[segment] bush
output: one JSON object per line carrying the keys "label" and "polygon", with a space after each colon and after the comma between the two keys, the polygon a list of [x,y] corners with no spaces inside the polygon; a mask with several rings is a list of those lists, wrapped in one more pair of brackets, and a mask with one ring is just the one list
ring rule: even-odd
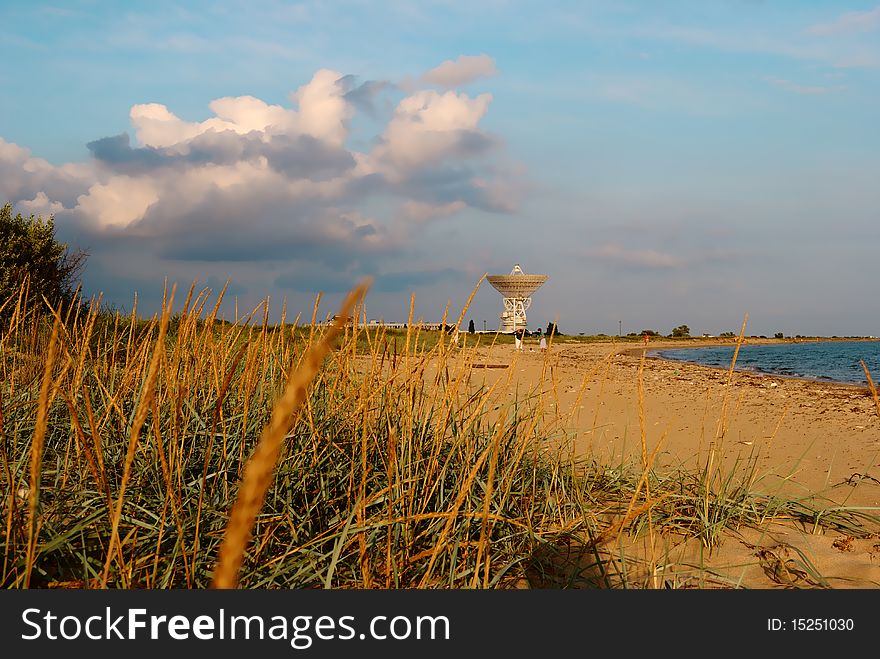
{"label": "bush", "polygon": [[683,337],[690,337],[690,328],[686,325],[680,325],[672,330],[671,336],[676,338]]}
{"label": "bush", "polygon": [[551,321],[547,323],[546,334],[549,338],[549,336],[561,336],[562,334],[557,325]]}
{"label": "bush", "polygon": [[774,338],[777,339],[783,339],[784,337],[784,333],[780,332],[778,332],[774,334]]}
{"label": "bush", "polygon": [[[45,220],[39,216],[23,217],[20,212],[13,217],[11,204],[7,203],[0,210],[0,307],[10,298],[19,294],[27,281],[28,303],[39,304],[44,298],[55,307],[72,300],[78,277],[85,264],[87,253],[80,251],[71,253],[67,245],[59,242],[55,238],[53,216]],[[11,304],[2,313],[9,316]]]}

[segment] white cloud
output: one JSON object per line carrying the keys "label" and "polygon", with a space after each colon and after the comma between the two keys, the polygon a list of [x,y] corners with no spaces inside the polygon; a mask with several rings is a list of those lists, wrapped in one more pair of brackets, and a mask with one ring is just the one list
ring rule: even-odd
{"label": "white cloud", "polygon": [[790,92],[801,95],[820,95],[829,93],[829,92],[842,89],[841,87],[834,88],[823,86],[807,86],[798,84],[786,79],[771,77],[766,77],[765,80],[773,85]]}
{"label": "white cloud", "polygon": [[167,147],[192,138],[202,132],[199,124],[187,123],[168,110],[165,105],[154,103],[148,104],[139,104],[132,107],[130,111],[130,119],[137,138],[144,145],[154,147]]}
{"label": "white cloud", "polygon": [[454,60],[447,60],[424,74],[422,79],[430,83],[446,87],[454,87],[470,83],[480,78],[493,76],[498,72],[494,60],[486,54],[481,54],[476,56],[469,56],[463,55]]}
{"label": "white cloud", "polygon": [[310,83],[300,88],[293,97],[299,104],[298,128],[300,132],[341,146],[346,136],[346,122],[351,118],[353,111],[344,97],[344,90],[338,82],[342,76],[335,72],[324,69],[317,72]]}
{"label": "white cloud", "polygon": [[[62,239],[74,238],[88,249],[99,276],[133,279],[186,271],[186,263],[197,273],[211,272],[224,281],[223,265],[212,271],[210,263],[271,263],[272,280],[286,272],[319,269],[345,273],[345,279],[385,270],[387,258],[411,250],[428,220],[438,220],[469,209],[503,213],[515,208],[517,171],[503,162],[498,140],[479,127],[493,98],[488,92],[474,97],[454,91],[418,90],[403,96],[390,116],[368,140],[361,135],[351,142],[372,145],[364,152],[353,149],[347,142],[356,112],[370,109],[355,99],[352,78],[324,68],[290,95],[291,106],[271,104],[253,96],[221,97],[208,103],[212,115],[201,121],[185,121],[162,103],[135,104],[129,111],[135,142],[126,134],[102,137],[87,144],[92,160],[56,166],[32,155],[28,150],[0,138],[0,194],[25,212],[54,214]],[[392,84],[370,80],[371,93],[396,93]]]}
{"label": "white cloud", "polygon": [[488,139],[478,128],[479,121],[485,114],[492,99],[491,94],[485,93],[472,99],[465,94],[448,91],[442,94],[432,90],[416,92],[400,101],[383,135],[384,141],[376,150],[376,156],[399,167],[405,168],[439,160],[466,152],[470,146],[479,151],[480,138]]}
{"label": "white cloud", "polygon": [[39,191],[32,200],[21,200],[17,205],[21,210],[28,214],[39,215],[45,217],[56,214],[64,209],[63,204],[56,201],[50,201],[45,192]]}
{"label": "white cloud", "polygon": [[346,122],[352,117],[352,111],[344,97],[344,91],[339,82],[343,75],[323,68],[315,74],[310,82],[291,95],[291,99],[300,106],[298,110],[268,104],[252,96],[225,97],[214,100],[209,105],[215,116],[201,122],[187,122],[179,118],[164,105],[156,103],[134,105],[129,114],[138,140],[145,146],[160,148],[173,146],[192,139],[209,131],[232,131],[240,135],[255,131],[276,134],[307,135],[341,146],[346,136]]}
{"label": "white cloud", "polygon": [[143,218],[148,208],[159,200],[159,194],[154,181],[146,177],[136,178],[125,176],[114,176],[106,184],[98,183],[90,187],[87,193],[79,196],[77,208],[99,228],[124,227]]}
{"label": "white cloud", "polygon": [[818,36],[831,36],[870,32],[880,26],[880,6],[866,11],[856,11],[844,13],[831,22],[811,26],[807,31],[810,34]]}

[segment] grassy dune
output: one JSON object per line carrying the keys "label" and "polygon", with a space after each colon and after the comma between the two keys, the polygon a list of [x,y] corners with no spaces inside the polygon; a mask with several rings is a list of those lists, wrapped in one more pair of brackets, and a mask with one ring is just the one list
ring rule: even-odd
{"label": "grassy dune", "polygon": [[[410,326],[406,332],[295,322],[270,325],[266,306],[234,324],[217,318],[222,296],[191,288],[183,297],[168,291],[162,314],[151,319],[99,313],[97,303],[61,318],[23,304],[23,297],[6,301],[0,335],[0,476],[2,499],[0,583],[5,587],[201,588],[210,586],[256,588],[505,588],[525,585],[632,587],[675,587],[678,583],[662,551],[653,552],[655,534],[691,537],[710,550],[727,529],[794,519],[863,536],[878,530],[877,520],[856,510],[821,511],[807,503],[753,493],[754,461],[746,460],[724,473],[708,464],[695,473],[658,474],[646,450],[639,464],[604,464],[568,451],[572,420],[553,405],[552,386],[504,398],[473,376],[482,334],[456,349],[444,335]],[[622,537],[652,537],[650,556],[628,558],[618,540]],[[348,300],[356,320],[360,290]],[[584,384],[602,374],[584,373]]]}

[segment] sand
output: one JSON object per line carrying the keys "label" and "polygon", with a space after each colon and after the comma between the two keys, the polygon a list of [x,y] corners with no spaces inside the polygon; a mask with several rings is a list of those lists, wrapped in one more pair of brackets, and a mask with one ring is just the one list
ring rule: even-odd
{"label": "sand", "polygon": [[[695,469],[704,466],[713,446],[722,457],[721,469],[730,469],[737,460],[756,459],[755,491],[816,500],[819,507],[849,506],[880,514],[880,414],[868,388],[740,372],[730,375],[724,370],[652,358],[634,344],[558,342],[547,354],[540,353],[536,339],[526,341],[525,351],[517,354],[509,344],[480,349],[476,361],[497,368],[474,368],[471,378],[490,384],[499,378],[511,378],[501,397],[543,387],[552,408],[545,413],[569,417],[575,453],[589,453],[609,461],[642,459],[638,373],[642,369],[644,423],[648,452],[661,443],[654,467],[660,470]],[[696,542],[661,538],[664,554],[678,564],[712,561],[719,571],[718,584],[758,587],[825,586],[880,587],[880,540],[876,535],[859,538],[786,524],[727,533],[725,541],[707,557]],[[831,581],[818,583],[798,568],[806,562]],[[689,585],[706,587],[704,570]],[[654,341],[649,349],[683,344]],[[684,572],[675,579],[688,579]]]}

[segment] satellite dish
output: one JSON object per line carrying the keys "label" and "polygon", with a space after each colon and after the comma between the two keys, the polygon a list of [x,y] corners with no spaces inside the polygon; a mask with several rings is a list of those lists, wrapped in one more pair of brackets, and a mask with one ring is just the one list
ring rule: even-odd
{"label": "satellite dish", "polygon": [[524,273],[519,264],[515,264],[509,275],[490,275],[486,278],[492,286],[502,294],[505,310],[500,314],[501,322],[500,332],[505,333],[514,333],[518,330],[527,328],[526,311],[531,303],[531,295],[541,287],[549,277],[545,275]]}

